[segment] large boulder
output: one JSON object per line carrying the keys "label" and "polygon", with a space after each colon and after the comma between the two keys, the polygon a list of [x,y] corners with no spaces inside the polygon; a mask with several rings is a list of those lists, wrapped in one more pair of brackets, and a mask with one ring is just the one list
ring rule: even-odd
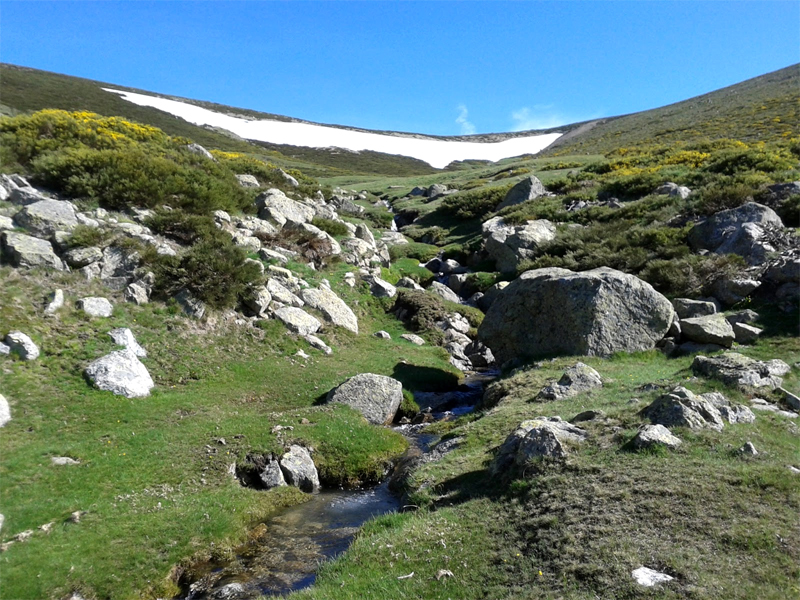
{"label": "large boulder", "polygon": [[314,209],[306,205],[289,198],[282,192],[276,189],[270,189],[256,197],[256,204],[259,218],[270,222],[281,229],[287,222],[298,224],[311,222],[314,217]]}
{"label": "large boulder", "polygon": [[460,299],[457,294],[445,285],[434,280],[430,285],[427,291],[436,295],[445,300],[456,303],[460,303]]}
{"label": "large boulder", "polygon": [[531,220],[522,225],[508,225],[502,217],[495,217],[483,223],[482,230],[485,249],[490,258],[494,260],[499,271],[507,273],[516,271],[521,262],[535,256],[540,246],[554,239],[556,234],[556,227],[547,219]]}
{"label": "large boulder", "polygon": [[759,361],[734,352],[729,352],[717,357],[696,356],[691,366],[692,370],[695,374],[719,380],[728,385],[737,386],[779,388],[782,384],[782,376],[790,372],[790,367],[783,361],[776,359],[768,361]]}
{"label": "large boulder", "polygon": [[113,352],[90,363],[84,371],[85,376],[99,389],[109,391],[116,395],[121,395],[128,398],[145,397],[149,395],[154,383],[147,369],[139,360],[133,351],[128,348]]}
{"label": "large boulder", "polygon": [[561,400],[578,395],[582,393],[598,387],[602,387],[602,380],[599,374],[596,370],[581,362],[579,362],[566,370],[558,382],[552,385],[548,385],[541,390],[535,400],[548,401]]}
{"label": "large boulder", "polygon": [[737,208],[721,211],[692,228],[688,236],[689,245],[696,250],[704,249],[720,254],[734,253],[743,256],[748,263],[752,265],[764,263],[769,253],[774,252],[775,248],[764,239],[765,231],[770,228],[782,228],[783,224],[780,218],[772,209],[754,202],[748,202]]}
{"label": "large boulder", "polygon": [[642,416],[649,419],[652,423],[669,427],[681,426],[693,429],[709,428],[717,430],[721,430],[726,422],[733,423],[750,423],[754,421],[755,417],[750,409],[742,405],[732,405],[721,393],[715,392],[698,395],[683,387],[678,386],[671,391],[661,396],[639,412]]}
{"label": "large boulder", "polygon": [[390,377],[368,373],[364,373],[352,377],[328,393],[326,402],[336,402],[345,404],[361,412],[370,423],[380,425],[391,423],[403,399],[402,384],[398,381]]}
{"label": "large boulder", "polygon": [[74,207],[71,203],[57,200],[41,200],[26,206],[20,211],[14,215],[14,220],[18,225],[39,236],[49,236],[58,231],[71,231],[79,224]]}
{"label": "large boulder", "polygon": [[2,241],[3,253],[13,266],[23,268],[40,267],[47,267],[63,271],[64,265],[55,253],[49,241],[11,231],[3,232]]}
{"label": "large boulder", "polygon": [[280,460],[280,466],[286,481],[290,485],[297,487],[302,491],[310,493],[317,491],[320,485],[319,481],[318,472],[310,455],[307,449],[297,445],[292,445],[287,453],[282,456]]}
{"label": "large boulder", "polygon": [[564,269],[548,268],[526,272],[506,287],[490,307],[478,331],[478,338],[491,349],[499,364],[517,358],[533,358],[548,355],[608,355],[620,351],[630,352],[650,350],[664,337],[673,321],[674,310],[670,302],[645,282],[633,276],[606,267],[578,273]]}
{"label": "large boulder", "polygon": [[546,189],[538,178],[534,176],[530,176],[522,180],[512,187],[501,202],[495,208],[496,212],[508,206],[519,204],[546,194]]}
{"label": "large boulder", "polygon": [[320,287],[301,290],[301,295],[306,305],[318,310],[331,322],[336,325],[358,334],[358,324],[357,317],[344,301],[339,298],[334,292],[325,287]]}
{"label": "large boulder", "polygon": [[320,321],[300,308],[292,307],[284,307],[275,311],[275,317],[282,321],[287,328],[301,336],[307,336],[315,333],[321,328],[322,324]]}

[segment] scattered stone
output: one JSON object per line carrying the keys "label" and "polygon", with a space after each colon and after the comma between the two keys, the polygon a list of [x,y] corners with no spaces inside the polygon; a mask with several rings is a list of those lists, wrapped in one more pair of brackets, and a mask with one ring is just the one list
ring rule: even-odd
{"label": "scattered stone", "polygon": [[9,355],[11,350],[9,346],[3,342],[0,342],[0,356],[7,355]]}
{"label": "scattered stone", "polygon": [[[133,277],[135,271],[141,262],[141,258],[138,252],[118,247],[110,246],[103,250],[102,268],[99,277],[109,283],[116,278],[120,278],[127,285],[128,280]],[[124,284],[118,289],[124,289]]]}
{"label": "scattered stone", "polygon": [[316,289],[306,289],[301,291],[301,297],[307,305],[322,312],[326,319],[334,324],[357,334],[358,332],[358,324],[357,317],[344,301],[339,298],[333,291],[325,287],[320,287]]}
{"label": "scattered stone", "polygon": [[297,224],[310,223],[314,217],[314,211],[311,207],[296,201],[289,198],[281,191],[277,189],[272,188],[262,193],[256,199],[256,205],[259,211],[258,216],[262,219],[274,224],[277,228],[281,228],[288,222]]}
{"label": "scattered stone", "polygon": [[740,449],[739,447],[738,453],[743,455],[756,456],[759,454],[752,442],[747,441]]}
{"label": "scattered stone", "polygon": [[290,485],[297,487],[303,491],[309,493],[317,491],[320,484],[317,470],[311,457],[307,449],[297,445],[292,445],[287,453],[282,456],[280,460],[280,466],[286,481]]}
{"label": "scattered stone", "polygon": [[4,427],[7,423],[11,421],[11,416],[10,407],[8,402],[4,396],[0,393],[0,427]]}
{"label": "scattered stone", "polygon": [[692,191],[688,187],[682,186],[672,182],[666,182],[657,188],[654,192],[655,194],[662,195],[676,196],[684,200],[688,198]]}
{"label": "scattered stone", "polygon": [[220,588],[213,591],[208,597],[214,600],[233,600],[244,597],[246,591],[244,586],[241,583],[235,582],[224,585]]}
{"label": "scattered stone", "polygon": [[45,237],[52,235],[57,231],[71,231],[79,224],[74,207],[70,202],[55,200],[41,200],[26,206],[14,215],[14,221],[20,226],[38,236]]}
{"label": "scattered stone", "polygon": [[113,352],[92,362],[86,367],[84,374],[97,388],[130,398],[145,397],[149,395],[154,383],[147,369],[138,359],[132,350],[126,349]]}
{"label": "scattered stone", "polygon": [[12,219],[6,216],[0,215],[0,232],[4,231],[13,230],[15,226]]}
{"label": "scattered stone", "polygon": [[735,339],[735,333],[729,322],[720,314],[711,314],[706,316],[683,319],[681,321],[681,332],[684,339],[701,344],[716,344],[725,347],[730,347]]}
{"label": "scattered stone", "polygon": [[602,387],[602,379],[597,371],[581,362],[579,362],[567,369],[556,384],[546,386],[537,395],[536,399],[542,401],[554,401],[572,397],[598,387]]}
{"label": "scattered stone", "polygon": [[64,466],[79,465],[80,462],[69,457],[51,457],[51,464],[55,466]]}
{"label": "scattered stone", "polygon": [[204,157],[215,162],[216,160],[211,153],[207,150],[201,145],[196,143],[189,143],[186,147],[191,153],[199,155]]}
{"label": "scattered stone", "polygon": [[788,405],[797,410],[800,410],[800,397],[788,391],[781,387],[776,388],[784,395],[784,399]]}
{"label": "scattered stone", "polygon": [[689,390],[679,386],[660,397],[638,413],[653,423],[671,427],[681,426],[693,429],[709,428],[717,430],[722,430],[725,421],[732,423],[750,423],[755,421],[755,416],[749,408],[741,405],[732,405],[721,393],[713,392],[697,396]]}
{"label": "scattered stone", "polygon": [[601,410],[588,410],[582,412],[578,414],[569,421],[574,424],[576,423],[583,422],[592,421],[605,418],[606,416],[605,412]]}
{"label": "scattered stone", "polygon": [[720,356],[710,357],[698,355],[690,367],[695,374],[719,380],[728,385],[777,388],[782,385],[782,376],[790,372],[790,367],[782,361],[775,359],[766,362],[758,361],[735,352],[728,352]]}
{"label": "scattered stone", "polygon": [[81,519],[87,512],[88,511],[78,510],[71,513],[69,518],[68,520],[72,523],[80,523]]}
{"label": "scattered stone", "polygon": [[248,309],[252,311],[256,317],[262,317],[267,311],[272,301],[272,297],[266,286],[259,286],[249,292],[243,299],[244,303]]}
{"label": "scattered stone", "polygon": [[58,309],[64,305],[64,294],[62,289],[56,289],[51,295],[49,302],[44,311],[45,316],[51,316],[55,314]]}
{"label": "scattered stone", "polygon": [[88,297],[77,300],[76,307],[91,317],[111,317],[113,312],[113,306],[108,299],[100,297]]}
{"label": "scattered stone", "polygon": [[477,341],[472,341],[465,346],[463,352],[473,367],[477,369],[488,368],[495,364],[495,359],[490,349],[481,342],[476,340]]}
{"label": "scattered stone", "polygon": [[668,582],[673,580],[674,578],[670,575],[653,570],[646,567],[641,567],[632,571],[631,575],[638,584],[647,587],[653,587],[659,584]]}
{"label": "scattered stone", "polygon": [[51,243],[45,240],[12,231],[5,231],[2,235],[2,243],[3,251],[12,266],[19,268],[45,267],[60,270],[65,270],[62,262],[54,252]]}
{"label": "scattered stone", "polygon": [[760,318],[758,314],[754,310],[746,309],[726,316],[726,320],[733,326],[737,323],[741,323],[748,324],[752,323],[756,321]]}
{"label": "scattered stone", "polygon": [[124,299],[129,302],[139,305],[143,305],[149,303],[149,293],[147,287],[137,281],[127,286],[124,292]]}
{"label": "scattered stone", "polygon": [[271,294],[273,300],[280,302],[283,304],[293,306],[298,308],[303,306],[306,304],[301,299],[275,278],[274,277],[267,280],[266,287],[267,291]]}
{"label": "scattered stone", "polygon": [[186,315],[195,319],[202,319],[206,311],[206,306],[204,302],[196,297],[187,289],[182,289],[175,297],[176,301]]}
{"label": "scattered stone", "polygon": [[506,287],[489,309],[478,331],[478,338],[490,348],[499,364],[515,359],[537,358],[546,355],[609,355],[617,351],[632,352],[652,349],[666,334],[673,320],[674,310],[670,302],[645,282],[634,276],[611,269],[603,268],[578,273],[557,267],[527,271]]}
{"label": "scattered stone", "polygon": [[382,297],[391,298],[397,294],[397,288],[379,277],[372,275],[364,277],[364,279],[370,286],[370,290],[373,295],[377,297]]}
{"label": "scattered stone", "polygon": [[755,342],[763,331],[762,329],[746,324],[737,322],[733,324],[733,329],[735,336],[735,341],[739,344],[751,344]]}
{"label": "scattered stone", "polygon": [[312,347],[316,348],[321,351],[325,354],[328,355],[332,354],[332,350],[324,341],[317,337],[313,335],[307,335],[303,337]]}
{"label": "scattered stone", "polygon": [[411,289],[419,291],[423,291],[425,289],[414,280],[409,277],[403,277],[398,280],[396,287],[405,288]]}
{"label": "scattered stone", "polygon": [[636,435],[631,442],[632,446],[637,449],[644,449],[659,446],[663,446],[672,449],[677,449],[683,442],[670,432],[667,428],[660,424],[654,425],[645,425],[641,427]]}
{"label": "scattered stone", "polygon": [[415,334],[409,334],[404,334],[400,335],[400,338],[410,342],[413,344],[420,346],[425,344],[425,340],[421,337]]}
{"label": "scattered stone", "polygon": [[361,412],[370,423],[377,425],[391,424],[403,398],[402,385],[399,381],[390,377],[368,373],[363,373],[352,377],[328,393],[327,402],[336,402],[345,404]]}
{"label": "scattered stone", "polygon": [[384,339],[391,339],[391,335],[387,332],[383,330],[381,330],[373,334],[375,338],[376,337]]}
{"label": "scattered stone", "polygon": [[34,360],[38,358],[40,354],[39,348],[32,340],[29,336],[19,331],[11,331],[6,336],[4,341],[8,346],[11,352],[18,354],[24,360]]}
{"label": "scattered stone", "polygon": [[800,416],[794,412],[783,410],[778,406],[767,401],[761,398],[753,398],[750,400],[751,404],[751,408],[758,411],[771,412],[784,417],[794,419]]}
{"label": "scattered stone", "polygon": [[33,530],[26,530],[13,536],[12,540],[16,542],[23,543],[28,541],[32,536],[34,532]]}
{"label": "scattered stone", "polygon": [[556,234],[556,229],[553,223],[545,219],[527,221],[521,225],[507,224],[503,217],[495,217],[482,224],[482,231],[485,250],[491,259],[495,261],[498,270],[504,273],[512,273],[516,272],[521,262],[527,259],[534,258],[544,244],[553,240]]}
{"label": "scattered stone", "polygon": [[148,352],[138,343],[132,331],[128,328],[117,328],[110,331],[109,335],[115,343],[124,347],[130,350],[138,357],[146,357]]}
{"label": "scattered stone", "polygon": [[534,176],[529,176],[519,182],[510,189],[504,198],[495,208],[495,213],[506,207],[522,203],[539,197],[546,194],[546,190],[544,186],[538,178]]}
{"label": "scattered stone", "polygon": [[303,359],[308,359],[312,357],[309,355],[301,349],[298,349],[294,356],[296,356]]}
{"label": "scattered stone", "polygon": [[319,320],[299,308],[293,307],[283,307],[274,312],[275,316],[285,324],[288,329],[302,336],[306,336],[314,334],[321,328],[322,324]]}
{"label": "scattered stone", "polygon": [[726,306],[732,306],[742,301],[758,288],[762,283],[756,279],[740,278],[723,276],[717,279],[712,286],[711,292],[714,297]]}
{"label": "scattered stone", "polygon": [[68,265],[73,268],[81,268],[93,263],[101,261],[103,257],[103,253],[101,249],[96,247],[85,247],[81,248],[75,248],[68,251],[64,254],[64,258]]}
{"label": "scattered stone", "polygon": [[709,301],[696,300],[685,298],[674,298],[672,303],[678,317],[682,319],[706,316],[715,314],[717,311],[715,304]]}
{"label": "scattered stone", "polygon": [[433,280],[427,291],[436,295],[447,301],[456,303],[460,303],[460,298],[449,288],[443,284]]}
{"label": "scattered stone", "polygon": [[[258,182],[257,178],[252,175],[248,174],[236,174],[235,176],[239,183],[241,187],[248,188],[255,188],[260,187],[260,183]],[[230,221],[230,217],[228,217],[228,222]],[[223,211],[214,211],[217,212],[225,212]]]}

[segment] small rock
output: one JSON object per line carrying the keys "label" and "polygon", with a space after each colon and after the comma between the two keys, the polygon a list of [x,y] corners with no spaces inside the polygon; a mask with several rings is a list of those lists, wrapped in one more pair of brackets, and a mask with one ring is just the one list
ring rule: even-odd
{"label": "small rock", "polygon": [[729,352],[717,357],[696,356],[691,366],[692,371],[696,374],[716,379],[728,385],[735,385],[755,387],[768,387],[774,390],[782,385],[782,376],[790,371],[789,366],[782,361],[776,359],[764,362],[755,360],[738,353]]}
{"label": "small rock", "polygon": [[185,289],[179,292],[175,297],[176,301],[186,315],[192,318],[198,319],[202,319],[206,311],[206,306],[204,302],[191,294],[192,293]]}
{"label": "small rock", "polygon": [[631,572],[631,575],[637,583],[645,587],[653,587],[659,584],[668,582],[674,579],[672,576],[645,567],[641,567]]}
{"label": "small rock", "polygon": [[544,401],[560,400],[571,397],[598,387],[602,387],[602,379],[597,371],[581,362],[579,362],[566,370],[557,384],[547,386],[540,391],[536,398],[537,400]]}
{"label": "small rock", "polygon": [[425,340],[419,336],[414,334],[403,334],[399,337],[416,345],[420,346],[425,344]]}
{"label": "small rock", "polygon": [[26,530],[13,536],[12,540],[20,543],[27,542],[32,536],[34,532],[33,530]]}
{"label": "small rock", "polygon": [[321,351],[325,354],[328,355],[332,354],[332,350],[324,341],[317,337],[313,335],[307,335],[303,337],[311,346]]}
{"label": "small rock", "polygon": [[126,301],[138,305],[143,305],[149,303],[149,293],[146,287],[140,283],[134,282],[127,286],[124,292],[124,297]]}
{"label": "small rock", "polygon": [[383,339],[391,339],[391,335],[387,332],[383,330],[380,330],[374,334],[374,337],[377,337]]}
{"label": "small rock", "polygon": [[102,317],[104,318],[111,317],[113,312],[113,306],[108,299],[100,297],[88,297],[77,300],[76,307],[86,314],[93,317]]}
{"label": "small rock", "polygon": [[700,317],[716,314],[717,310],[713,302],[689,299],[687,298],[676,298],[671,301],[677,314],[680,319]]}
{"label": "small rock", "polygon": [[80,462],[69,457],[51,457],[51,464],[55,466],[62,466],[79,465]]}
{"label": "small rock", "polygon": [[644,449],[659,446],[664,446],[671,449],[676,449],[681,445],[682,441],[671,433],[667,428],[659,424],[654,425],[645,425],[641,427],[636,435],[631,442],[633,447],[637,449]]}
{"label": "small rock", "polygon": [[687,340],[702,344],[717,344],[726,347],[730,347],[735,339],[735,334],[733,329],[730,324],[723,315],[717,314],[713,314],[700,317],[689,318],[681,320],[681,330],[683,338]]}
{"label": "small rock", "polygon": [[296,445],[292,445],[287,453],[282,456],[280,460],[280,466],[287,483],[296,487],[305,492],[311,493],[317,491],[320,485],[317,470],[307,449]]}
{"label": "small rock", "polygon": [[73,523],[80,523],[81,519],[86,513],[86,511],[79,510],[71,513],[69,518],[68,520]]}
{"label": "small rock", "polygon": [[756,456],[759,454],[752,442],[746,442],[738,451],[738,453],[743,455]]}
{"label": "small rock", "polygon": [[146,350],[140,346],[132,332],[129,328],[118,328],[109,332],[109,335],[115,343],[132,351],[138,357],[142,358],[147,356]]}
{"label": "small rock", "polygon": [[569,421],[574,424],[576,423],[596,420],[605,418],[606,414],[601,410],[588,410],[582,412],[578,414]]}
{"label": "small rock", "polygon": [[319,320],[299,308],[293,307],[283,307],[274,312],[275,316],[284,323],[288,329],[302,336],[307,336],[315,333],[321,328],[322,324]]}
{"label": "small rock", "polygon": [[744,323],[736,322],[732,325],[735,335],[735,341],[739,344],[751,344],[755,342],[763,331],[762,329]]}
{"label": "small rock", "polygon": [[277,460],[272,460],[267,462],[263,470],[259,474],[260,479],[267,489],[275,487],[286,486],[287,484],[279,463]]}
{"label": "small rock", "polygon": [[430,293],[432,293],[447,301],[456,303],[460,303],[460,299],[457,294],[445,285],[437,281],[433,281],[427,290]]}
{"label": "small rock", "polygon": [[310,356],[301,349],[300,349],[293,355],[304,359],[308,359],[311,358]]}
{"label": "small rock", "polygon": [[345,404],[358,411],[372,424],[381,425],[391,423],[403,399],[402,384],[394,378],[370,373],[361,373],[350,378],[329,392],[326,399],[328,403],[335,402]]}
{"label": "small rock", "polygon": [[10,407],[8,402],[4,396],[0,393],[0,427],[4,426],[11,421],[11,416]]}
{"label": "small rock", "polygon": [[34,360],[39,357],[40,353],[39,349],[29,336],[19,331],[10,331],[5,338],[5,342],[9,347],[11,352],[18,354],[24,360]]}
{"label": "small rock", "polygon": [[64,305],[64,294],[62,289],[56,289],[52,294],[47,306],[44,312],[45,316],[52,316],[60,308]]}
{"label": "small rock", "polygon": [[134,352],[127,349],[113,352],[90,363],[84,371],[85,376],[99,389],[109,391],[116,395],[122,395],[128,398],[144,397],[149,395],[154,383],[147,369],[138,359]]}

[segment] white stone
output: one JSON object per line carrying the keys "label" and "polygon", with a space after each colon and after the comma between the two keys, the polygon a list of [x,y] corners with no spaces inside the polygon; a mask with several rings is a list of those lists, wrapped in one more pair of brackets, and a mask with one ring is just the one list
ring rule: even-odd
{"label": "white stone", "polygon": [[6,334],[5,342],[9,347],[11,352],[16,352],[23,360],[34,360],[39,357],[40,352],[38,346],[33,342],[29,336],[19,331],[13,331]]}
{"label": "white stone", "polygon": [[114,342],[134,352],[137,357],[146,357],[148,352],[138,343],[132,331],[128,328],[118,328],[109,332],[109,336],[114,340]]}
{"label": "white stone", "polygon": [[113,306],[108,299],[100,297],[87,297],[78,300],[76,304],[77,308],[81,310],[88,315],[94,317],[101,317],[106,318],[111,316],[113,312]]}
{"label": "white stone", "polygon": [[122,395],[128,398],[144,397],[149,395],[154,383],[148,371],[132,351],[126,348],[126,349],[113,352],[92,362],[85,370],[85,374],[89,380],[95,384],[99,389],[109,391],[116,395]]}
{"label": "white stone", "polygon": [[631,574],[634,580],[639,584],[646,587],[652,587],[662,583],[668,582],[674,579],[673,577],[646,567],[641,567],[634,570]]}
{"label": "white stone", "polygon": [[0,427],[4,426],[11,420],[11,416],[10,407],[8,402],[4,396],[0,393]]}

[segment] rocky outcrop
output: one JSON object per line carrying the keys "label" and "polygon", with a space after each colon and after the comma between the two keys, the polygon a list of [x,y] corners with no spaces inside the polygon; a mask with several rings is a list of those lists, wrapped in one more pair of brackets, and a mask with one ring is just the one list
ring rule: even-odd
{"label": "rocky outcrop", "polygon": [[527,221],[524,225],[508,225],[502,217],[495,217],[482,224],[482,232],[484,239],[484,246],[489,257],[495,261],[498,270],[505,273],[514,273],[522,261],[535,257],[540,247],[555,238],[557,228],[549,221],[544,219]]}
{"label": "rocky outcrop", "polygon": [[6,336],[4,341],[9,348],[10,352],[17,354],[21,359],[30,361],[38,358],[40,354],[39,348],[32,340],[29,336],[22,332],[18,331],[11,331]]}
{"label": "rocky outcrop", "polygon": [[690,368],[695,374],[719,380],[728,385],[737,386],[779,388],[782,384],[782,376],[790,372],[790,367],[783,361],[776,359],[768,361],[758,361],[734,352],[729,352],[717,357],[696,356]]}
{"label": "rocky outcrop", "polygon": [[535,398],[538,401],[553,401],[560,400],[575,396],[595,388],[602,387],[602,379],[597,371],[581,362],[579,362],[567,369],[557,383],[544,387]]}
{"label": "rocky outcrop", "polygon": [[770,208],[750,201],[737,208],[721,211],[697,225],[689,232],[688,240],[693,249],[698,250],[704,249],[720,254],[734,253],[743,256],[749,264],[756,265],[764,262],[768,254],[774,252],[775,248],[765,239],[765,232],[771,228],[782,228],[783,224],[779,216]]}
{"label": "rocky outcrop", "polygon": [[519,182],[510,189],[504,198],[495,208],[496,212],[506,207],[522,203],[526,201],[535,199],[546,194],[546,190],[544,186],[538,178],[534,176],[529,176]]}
{"label": "rocky outcrop", "polygon": [[335,325],[342,327],[354,333],[358,334],[358,324],[357,317],[344,301],[339,298],[333,291],[325,287],[318,287],[320,288],[305,289],[301,291],[301,296],[306,305],[318,310],[324,315],[326,319]]}
{"label": "rocky outcrop", "polygon": [[577,273],[565,269],[549,268],[526,272],[506,287],[489,309],[478,331],[478,338],[491,349],[499,364],[518,358],[534,358],[546,355],[608,355],[619,351],[632,352],[652,349],[664,337],[673,321],[674,311],[669,301],[646,283],[634,276],[606,268]]}
{"label": "rocky outcrop", "polygon": [[130,398],[145,397],[149,395],[154,383],[147,369],[138,359],[133,350],[126,349],[113,352],[92,362],[86,367],[84,374],[97,388]]}
{"label": "rocky outcrop", "polygon": [[7,231],[2,233],[2,243],[3,253],[12,265],[19,268],[46,267],[58,270],[64,270],[64,265],[55,253],[50,242],[34,237],[11,231]]}
{"label": "rocky outcrop", "polygon": [[359,411],[371,423],[377,425],[389,424],[393,420],[403,398],[402,383],[390,377],[368,373],[364,373],[352,377],[328,393],[327,402],[335,402],[345,404]]}
{"label": "rocky outcrop", "polygon": [[274,225],[279,229],[289,222],[297,224],[307,223],[311,222],[314,217],[314,210],[309,206],[288,198],[284,193],[277,189],[272,188],[259,195],[256,200],[256,204],[259,218],[267,221]]}
{"label": "rocky outcrop", "polygon": [[658,424],[667,427],[687,427],[691,429],[711,428],[717,430],[721,430],[726,422],[733,423],[749,423],[754,421],[755,417],[750,409],[741,405],[734,405],[727,401],[723,395],[717,392],[706,393],[698,396],[687,389],[679,386],[660,397],[640,412],[643,417],[647,418],[654,424]]}
{"label": "rocky outcrop", "polygon": [[319,489],[320,484],[317,470],[311,457],[307,449],[297,445],[292,445],[286,453],[280,458],[280,466],[287,484],[297,487],[302,491],[309,493],[313,493]]}
{"label": "rocky outcrop", "polygon": [[276,318],[283,322],[289,330],[294,332],[301,336],[307,336],[315,333],[321,328],[322,324],[320,321],[300,308],[292,307],[283,307],[274,312]]}

